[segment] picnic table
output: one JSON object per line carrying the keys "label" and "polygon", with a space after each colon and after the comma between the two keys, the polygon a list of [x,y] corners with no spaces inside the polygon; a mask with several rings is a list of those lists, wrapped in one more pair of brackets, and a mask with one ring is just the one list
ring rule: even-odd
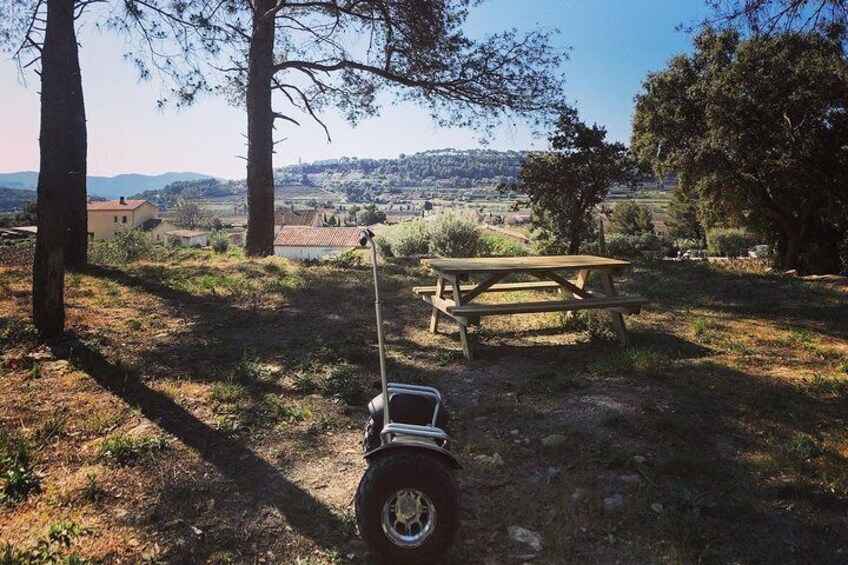
{"label": "picnic table", "polygon": [[[589,255],[567,255],[559,256],[433,259],[423,259],[422,264],[436,276],[436,285],[414,287],[413,292],[431,305],[430,332],[437,333],[441,315],[447,316],[458,323],[464,356],[471,361],[472,354],[468,338],[468,326],[479,325],[482,316],[553,312],[564,312],[588,309],[603,309],[609,312],[620,342],[627,346],[628,341],[623,314],[638,313],[647,301],[643,297],[618,295],[612,277],[631,264],[626,261]],[[558,291],[558,299],[527,302],[488,304],[474,301],[484,293],[537,290],[554,289]],[[592,273],[596,273],[604,292],[588,290],[587,284]],[[526,275],[535,280],[514,282],[500,282],[516,275]],[[566,278],[566,271],[576,271],[576,278]],[[473,276],[477,282],[470,282]]]}

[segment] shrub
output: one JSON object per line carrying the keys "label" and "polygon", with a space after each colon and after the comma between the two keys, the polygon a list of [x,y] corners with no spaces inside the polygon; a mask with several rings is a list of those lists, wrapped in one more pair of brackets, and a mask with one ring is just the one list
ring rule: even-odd
{"label": "shrub", "polygon": [[49,565],[53,564],[72,565],[93,565],[92,561],[82,557],[75,552],[68,553],[63,556],[78,538],[88,533],[87,529],[76,523],[63,520],[49,526],[47,535],[39,537],[26,548],[18,548],[8,543],[0,554],[0,565]]}
{"label": "shrub", "polygon": [[664,250],[664,244],[661,238],[652,233],[647,233],[639,235],[628,235],[615,233],[607,236],[606,241],[607,254],[611,256],[635,256],[651,252],[659,252]]}
{"label": "shrub", "polygon": [[756,243],[755,237],[744,229],[736,228],[717,228],[707,232],[708,251],[714,255],[724,256],[733,258],[738,257],[743,254],[752,246]]}
{"label": "shrub", "polygon": [[362,266],[362,256],[356,252],[356,250],[352,249],[335,256],[328,257],[325,261],[330,266],[341,269],[350,269]]}
{"label": "shrub", "polygon": [[397,225],[387,229],[376,239],[378,250],[383,257],[401,257],[422,256],[428,253],[430,246],[430,238],[427,223],[421,219],[415,219]]}
{"label": "shrub", "polygon": [[480,233],[477,229],[475,218],[470,214],[461,214],[441,213],[437,217],[430,226],[429,232],[430,236],[430,253],[436,255],[444,257],[471,257],[476,256],[480,248]]}
{"label": "shrub", "polygon": [[527,248],[516,241],[495,234],[487,233],[483,233],[481,239],[479,253],[481,255],[501,257],[520,256],[525,256],[529,254]]}
{"label": "shrub", "polygon": [[152,245],[146,234],[137,228],[117,232],[110,243],[114,250],[117,259],[124,262],[131,262],[142,258],[148,255]]}
{"label": "shrub", "polygon": [[0,502],[9,505],[25,500],[31,493],[36,493],[40,491],[40,480],[33,470],[32,461],[32,453],[27,443],[20,439],[11,437],[0,433]]}
{"label": "shrub", "polygon": [[182,241],[180,237],[176,235],[172,234],[168,234],[166,237],[166,246],[170,248],[178,248],[182,246]]}
{"label": "shrub", "polygon": [[228,251],[230,244],[230,240],[226,233],[220,231],[216,231],[212,233],[209,239],[210,245],[215,253],[224,253]]}

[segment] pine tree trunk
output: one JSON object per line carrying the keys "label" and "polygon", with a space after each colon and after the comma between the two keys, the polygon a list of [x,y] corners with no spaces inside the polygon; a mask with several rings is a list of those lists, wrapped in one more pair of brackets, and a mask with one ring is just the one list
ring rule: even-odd
{"label": "pine tree trunk", "polygon": [[70,61],[69,74],[69,98],[70,108],[68,117],[70,121],[69,128],[71,147],[69,157],[73,161],[65,192],[66,196],[65,210],[66,232],[65,264],[66,268],[77,268],[86,264],[88,243],[86,175],[87,171],[87,133],[85,108],[77,42],[74,34],[73,41],[68,45]]}
{"label": "pine tree trunk", "polygon": [[273,75],[274,28],[275,18],[269,12],[276,4],[275,0],[255,0],[254,28],[249,50],[247,96],[246,100],[248,120],[248,151],[247,174],[248,226],[245,249],[247,255],[263,257],[273,254],[274,221],[273,136],[274,116],[272,106],[272,92],[271,83]]}
{"label": "pine tree trunk", "polygon": [[72,85],[79,80],[73,77],[75,44],[74,23],[74,0],[53,0],[47,3],[46,29],[41,62],[41,93],[40,168],[37,191],[37,214],[38,229],[33,270],[33,319],[41,339],[51,339],[60,336],[64,329],[64,300],[65,206],[70,176],[78,171],[72,127],[75,108]]}

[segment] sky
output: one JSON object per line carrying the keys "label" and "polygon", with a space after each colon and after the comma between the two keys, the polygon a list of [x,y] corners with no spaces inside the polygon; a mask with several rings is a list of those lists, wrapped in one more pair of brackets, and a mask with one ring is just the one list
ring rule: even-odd
{"label": "sky", "polygon": [[[691,36],[677,27],[695,22],[706,13],[703,0],[491,0],[471,9],[466,28],[469,36],[478,37],[511,28],[526,31],[538,26],[559,29],[554,45],[569,49],[569,58],[563,65],[566,99],[576,106],[585,121],[605,125],[612,140],[629,141],[634,98],[648,71],[662,69],[669,58],[690,48]],[[205,97],[190,109],[157,109],[160,87],[154,82],[139,82],[136,69],[122,58],[125,40],[85,22],[78,34],[88,129],[88,174],[110,176],[125,173],[157,174],[175,171],[191,171],[229,179],[245,178],[245,161],[237,156],[245,154],[246,114],[217,97]],[[384,105],[380,115],[352,127],[331,109],[324,116],[333,138],[330,144],[320,127],[304,119],[300,128],[286,124],[279,136],[288,138],[277,146],[275,166],[348,156],[378,158],[448,147],[467,149],[481,146],[478,132],[435,126],[426,110],[410,103]],[[0,54],[0,172],[37,170],[39,116],[38,77],[30,73],[22,80],[15,63]],[[486,146],[495,149],[545,149],[545,136],[534,136],[529,128],[521,124],[496,130]]]}

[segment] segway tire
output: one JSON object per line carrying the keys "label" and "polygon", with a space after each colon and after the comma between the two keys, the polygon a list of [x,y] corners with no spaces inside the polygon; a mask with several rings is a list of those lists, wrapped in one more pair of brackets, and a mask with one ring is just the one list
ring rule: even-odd
{"label": "segway tire", "polygon": [[435,456],[408,450],[398,450],[379,457],[369,466],[360,482],[355,499],[356,517],[360,533],[377,562],[389,564],[433,564],[442,562],[458,527],[459,505],[459,492],[453,474],[446,465]]}

